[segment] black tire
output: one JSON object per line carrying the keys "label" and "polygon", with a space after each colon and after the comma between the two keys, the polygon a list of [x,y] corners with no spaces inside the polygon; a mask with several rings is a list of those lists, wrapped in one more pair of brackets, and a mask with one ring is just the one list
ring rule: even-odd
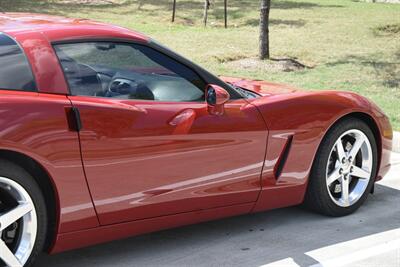
{"label": "black tire", "polygon": [[[376,141],[373,133],[368,125],[360,119],[349,117],[338,122],[331,128],[323,139],[317,152],[311,171],[307,190],[304,203],[306,207],[316,212],[326,215],[336,217],[349,215],[354,212],[364,203],[368,196],[374,183],[377,171],[377,167],[378,157]],[[326,171],[330,153],[336,142],[345,131],[356,129],[361,131],[366,135],[369,140],[371,145],[373,158],[372,175],[366,189],[357,202],[348,207],[343,207],[336,204],[331,198],[327,188]]]}
{"label": "black tire", "polygon": [[26,170],[15,164],[11,162],[6,160],[0,159],[0,177],[4,177],[12,180],[16,182],[20,185],[27,191],[31,198],[35,207],[36,212],[37,216],[37,233],[35,243],[33,249],[29,258],[23,267],[33,266],[34,263],[37,257],[42,251],[45,243],[47,230],[47,212],[44,198],[39,186],[34,179]]}

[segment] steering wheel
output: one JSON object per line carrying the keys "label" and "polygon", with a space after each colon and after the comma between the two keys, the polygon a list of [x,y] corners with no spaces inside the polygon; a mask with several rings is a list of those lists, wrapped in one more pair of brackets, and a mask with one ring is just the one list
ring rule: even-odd
{"label": "steering wheel", "polygon": [[135,91],[136,85],[135,81],[127,80],[129,79],[117,78],[113,78],[109,84],[108,88],[104,94],[108,97],[113,97],[123,95],[128,95],[134,91]]}
{"label": "steering wheel", "polygon": [[111,97],[126,96],[126,98],[133,99],[154,100],[154,95],[150,89],[143,82],[139,82],[134,80],[126,79],[127,78],[114,77],[111,81],[107,90],[105,93],[105,97]]}

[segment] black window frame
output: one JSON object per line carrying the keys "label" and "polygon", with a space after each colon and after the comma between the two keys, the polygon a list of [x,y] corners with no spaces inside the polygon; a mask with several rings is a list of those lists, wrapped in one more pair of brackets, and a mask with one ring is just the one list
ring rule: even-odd
{"label": "black window frame", "polygon": [[7,37],[12,41],[13,41],[15,45],[19,48],[24,59],[27,64],[30,75],[31,73],[32,81],[31,80],[33,88],[32,90],[27,90],[18,88],[2,88],[0,85],[0,90],[4,91],[8,91],[27,92],[37,93],[39,92],[36,78],[35,74],[33,70],[32,65],[29,59],[26,55],[25,51],[19,42],[14,38],[8,34],[4,32],[0,31],[0,35],[3,35]]}
{"label": "black window frame", "polygon": [[[61,61],[59,57],[55,48],[56,45],[69,44],[73,44],[93,42],[111,42],[125,44],[141,45],[154,50],[157,52],[186,67],[192,71],[203,81],[205,85],[204,92],[205,93],[207,85],[211,84],[215,84],[220,86],[227,90],[231,96],[231,100],[245,99],[245,97],[239,93],[228,84],[224,82],[201,67],[195,64],[183,57],[162,45],[150,39],[148,42],[138,41],[133,40],[129,39],[117,38],[83,38],[79,39],[71,39],[59,41],[55,41],[51,43],[52,48],[57,58],[58,63],[62,70],[65,82],[66,82],[69,96],[77,96],[72,93],[68,81],[68,79],[62,66]],[[152,101],[156,103],[170,102],[171,101]],[[84,97],[104,98],[100,96],[86,96]],[[137,101],[145,101],[138,99],[131,99]]]}

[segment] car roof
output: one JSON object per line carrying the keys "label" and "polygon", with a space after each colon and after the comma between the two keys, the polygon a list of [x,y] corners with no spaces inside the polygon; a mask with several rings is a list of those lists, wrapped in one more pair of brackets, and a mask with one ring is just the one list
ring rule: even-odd
{"label": "car roof", "polygon": [[140,33],[121,27],[85,19],[76,19],[50,15],[27,13],[0,13],[0,32],[3,32],[14,37],[24,35],[28,35],[34,32],[39,32],[44,35],[51,42],[80,39],[101,38],[107,38],[130,39],[147,42],[149,38]]}

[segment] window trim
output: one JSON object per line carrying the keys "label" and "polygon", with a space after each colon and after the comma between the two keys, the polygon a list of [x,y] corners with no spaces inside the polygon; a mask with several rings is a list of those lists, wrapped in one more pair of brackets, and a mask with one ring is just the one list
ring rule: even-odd
{"label": "window trim", "polygon": [[29,59],[26,55],[25,51],[23,47],[16,38],[2,31],[0,31],[0,34],[2,34],[10,38],[10,39],[14,41],[14,42],[18,47],[22,53],[23,56],[28,66],[31,76],[33,80],[34,86],[34,90],[30,91],[22,89],[18,89],[4,88],[0,87],[0,90],[6,91],[10,91],[25,92],[38,93],[39,91],[38,89],[36,77],[32,67],[32,65]]}
{"label": "window trim", "polygon": [[[128,39],[112,38],[86,38],[84,39],[72,39],[59,41],[55,41],[50,44],[57,58],[58,63],[61,67],[65,81],[67,85],[68,91],[68,96],[80,96],[72,94],[70,86],[66,75],[64,69],[61,64],[61,61],[55,49],[55,45],[70,44],[88,43],[99,42],[111,42],[123,44],[137,45],[141,45],[153,50],[161,54],[182,65],[194,72],[201,80],[205,84],[204,95],[208,84],[209,84],[204,78],[196,69],[191,66],[189,66],[180,60],[176,59],[157,48],[153,47],[147,42],[136,41]],[[156,103],[198,103],[201,101],[185,101],[181,102],[171,101],[156,101],[152,100],[132,99],[128,99],[134,101],[150,101]],[[102,98],[111,99],[107,97],[95,96],[83,96],[82,97],[98,98]]]}

